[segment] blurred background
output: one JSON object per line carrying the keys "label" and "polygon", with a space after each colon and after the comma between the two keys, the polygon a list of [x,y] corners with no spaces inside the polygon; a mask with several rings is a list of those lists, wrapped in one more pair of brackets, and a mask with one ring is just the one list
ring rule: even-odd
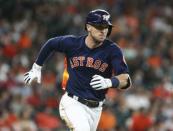
{"label": "blurred background", "polygon": [[63,54],[57,53],[46,62],[43,69],[42,85],[35,84],[31,87],[26,87],[23,83],[23,74],[30,69],[42,45],[49,39],[56,36],[69,34],[80,35],[86,34],[84,29],[85,17],[90,10],[101,8],[109,11],[112,16],[112,22],[114,26],[110,38],[119,45],[122,49],[129,67],[133,85],[131,89],[124,91],[110,89],[107,95],[107,99],[97,131],[173,131],[173,0],[81,0],[0,0],[0,131],[63,131],[67,130],[64,124],[59,117],[58,106],[60,98],[63,93],[61,84],[62,80],[62,75],[64,67],[64,58]]}

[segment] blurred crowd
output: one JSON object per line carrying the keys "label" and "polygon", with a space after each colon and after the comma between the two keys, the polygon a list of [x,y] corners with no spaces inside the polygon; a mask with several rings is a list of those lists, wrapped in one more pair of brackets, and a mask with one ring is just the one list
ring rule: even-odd
{"label": "blurred crowd", "polygon": [[131,89],[124,91],[114,89],[110,89],[107,95],[107,98],[99,125],[98,131],[173,131],[173,18],[173,0],[80,0],[0,0],[0,108],[0,131],[63,131],[67,130],[64,123],[59,119],[58,104],[61,96],[63,92],[61,84],[64,65],[64,58],[63,54],[57,53],[47,60],[43,68],[42,85],[34,84],[30,87],[26,87],[23,82],[23,74],[30,69],[42,45],[49,39],[54,36],[69,34],[80,35],[87,34],[84,28],[85,18],[89,10],[100,8],[109,11],[112,16],[112,22],[114,26],[110,38],[121,47],[130,70],[130,74],[132,78],[133,85]]}

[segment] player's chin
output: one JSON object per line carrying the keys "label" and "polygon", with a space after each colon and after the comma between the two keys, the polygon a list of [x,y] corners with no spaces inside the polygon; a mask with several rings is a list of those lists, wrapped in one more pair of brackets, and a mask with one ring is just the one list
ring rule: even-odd
{"label": "player's chin", "polygon": [[103,36],[99,36],[101,37],[98,37],[98,41],[101,42],[102,42],[107,38]]}

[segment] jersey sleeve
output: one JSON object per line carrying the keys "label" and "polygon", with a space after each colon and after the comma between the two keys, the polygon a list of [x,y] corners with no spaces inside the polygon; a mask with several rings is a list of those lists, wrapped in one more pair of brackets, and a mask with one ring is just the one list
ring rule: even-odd
{"label": "jersey sleeve", "polygon": [[129,70],[124,57],[122,52],[120,48],[115,49],[117,50],[113,50],[112,57],[112,61],[113,73],[114,75],[118,75],[124,73],[129,73]]}
{"label": "jersey sleeve", "polygon": [[42,66],[44,62],[52,53],[56,51],[65,53],[69,50],[67,49],[70,49],[70,43],[67,41],[65,36],[60,36],[62,37],[56,37],[48,40],[43,46],[40,51],[36,60],[36,63],[41,66]]}

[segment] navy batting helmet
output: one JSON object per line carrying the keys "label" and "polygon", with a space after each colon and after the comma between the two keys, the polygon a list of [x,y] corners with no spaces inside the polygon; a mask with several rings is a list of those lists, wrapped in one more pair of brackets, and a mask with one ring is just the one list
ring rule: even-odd
{"label": "navy batting helmet", "polygon": [[106,11],[102,9],[95,9],[97,10],[90,11],[87,16],[86,18],[85,27],[86,30],[86,24],[95,25],[108,25],[108,32],[107,36],[109,36],[111,33],[112,29],[112,25],[110,17],[110,14]]}

